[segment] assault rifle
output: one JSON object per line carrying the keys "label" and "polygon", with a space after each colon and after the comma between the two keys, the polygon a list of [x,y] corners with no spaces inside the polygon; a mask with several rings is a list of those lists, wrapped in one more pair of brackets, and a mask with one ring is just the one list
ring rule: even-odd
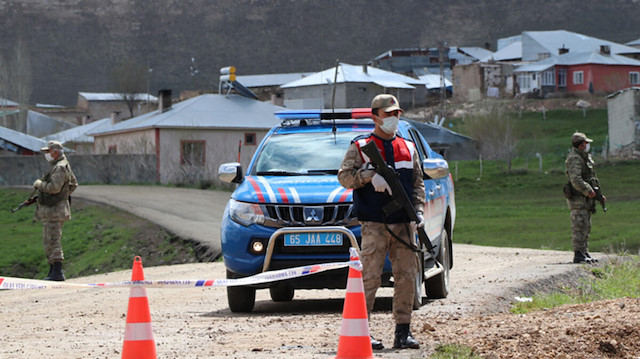
{"label": "assault rifle", "polygon": [[[393,194],[393,201],[386,205],[384,209],[385,213],[392,213],[397,210],[402,209],[412,222],[419,223],[416,211],[409,196],[405,191],[394,169],[385,162],[374,142],[370,141],[369,143],[361,147],[362,152],[368,156],[375,168],[375,172],[382,176],[388,184]],[[419,240],[434,257],[434,248],[423,226],[416,228]]]}
{"label": "assault rifle", "polygon": [[37,194],[36,196],[35,194],[37,190],[34,190],[31,194],[28,199],[23,202],[17,207],[13,209],[11,209],[11,213],[14,213],[25,207],[29,206],[36,202],[38,198]]}
{"label": "assault rifle", "polygon": [[[596,194],[596,195],[594,199],[600,203],[603,209],[603,212],[606,213],[607,209],[605,203],[605,199],[603,195],[599,181],[597,178],[592,178],[589,182],[593,189]],[[596,213],[595,208],[595,201],[591,210],[592,213]]]}

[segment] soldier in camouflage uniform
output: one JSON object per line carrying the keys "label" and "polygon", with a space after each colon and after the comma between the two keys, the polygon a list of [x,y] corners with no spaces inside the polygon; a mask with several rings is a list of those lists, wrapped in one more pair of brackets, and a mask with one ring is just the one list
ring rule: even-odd
{"label": "soldier in camouflage uniform", "polygon": [[[414,242],[413,230],[410,226],[408,217],[401,211],[386,216],[381,208],[393,198],[388,183],[370,167],[368,157],[361,152],[360,147],[371,141],[376,144],[386,162],[395,168],[406,192],[411,198],[420,220],[416,225],[424,226],[423,212],[425,200],[425,192],[421,166],[418,153],[413,143],[395,135],[399,115],[402,111],[393,95],[377,95],[372,102],[372,110],[375,127],[373,132],[354,139],[345,156],[338,173],[338,179],[342,186],[354,189],[354,211],[361,224],[362,239],[360,256],[363,266],[363,280],[367,309],[370,314],[373,307],[377,290],[381,284],[381,276],[387,251],[392,265],[394,281],[393,314],[396,324],[394,343],[394,348],[409,348],[416,349],[420,346],[410,332],[410,325],[414,299],[415,281],[418,271],[418,259],[416,254],[410,247]],[[372,349],[384,349],[382,342],[371,337]]]}
{"label": "soldier in camouflage uniform", "polygon": [[64,281],[65,277],[62,271],[62,264],[64,259],[61,243],[62,227],[64,222],[70,219],[71,213],[70,209],[69,196],[78,186],[77,180],[64,154],[62,145],[56,141],[49,141],[47,146],[41,149],[50,165],[50,169],[42,178],[35,181],[33,187],[38,190],[37,207],[34,216],[34,220],[41,221],[43,225],[43,243],[45,252],[50,268],[49,273],[44,280]]}
{"label": "soldier in camouflage uniform", "polygon": [[571,213],[572,233],[572,244],[574,252],[573,263],[590,263],[598,261],[590,255],[588,251],[588,243],[591,227],[591,221],[590,217],[592,210],[594,213],[596,192],[594,190],[593,185],[597,179],[595,172],[593,159],[589,151],[592,139],[587,138],[585,133],[577,132],[572,135],[572,147],[568,155],[565,163],[566,167],[566,173],[569,179],[569,190],[564,192],[567,197],[567,202]]}

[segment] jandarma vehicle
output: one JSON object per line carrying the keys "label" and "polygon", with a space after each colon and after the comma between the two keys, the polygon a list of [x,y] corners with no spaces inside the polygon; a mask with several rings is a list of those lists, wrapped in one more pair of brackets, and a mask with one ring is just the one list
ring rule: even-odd
{"label": "jandarma vehicle", "polygon": [[[347,149],[354,138],[373,131],[374,127],[370,108],[357,109],[281,111],[274,114],[283,122],[269,131],[259,146],[244,175],[240,163],[226,163],[220,166],[219,177],[223,181],[238,184],[223,214],[221,233],[222,252],[228,278],[240,278],[266,271],[315,264],[349,260],[349,247],[359,247],[361,238],[360,226],[352,210],[352,190],[343,188],[338,182],[337,173]],[[447,163],[441,155],[433,151],[419,132],[406,121],[400,121],[397,134],[414,142],[422,160],[427,203],[425,207],[425,229],[434,248],[435,258],[416,240],[416,244],[422,247],[422,252],[417,254],[420,258],[421,270],[416,279],[416,294],[413,307],[422,305],[423,294],[432,299],[447,297],[449,290],[449,271],[453,266],[451,241],[456,213],[453,184]],[[229,308],[234,312],[251,312],[254,306],[256,290],[268,288],[273,301],[292,301],[296,289],[337,289],[346,287],[347,269],[338,269],[308,276],[252,286],[227,287]],[[391,265],[387,257],[382,276],[382,286],[393,286]]]}

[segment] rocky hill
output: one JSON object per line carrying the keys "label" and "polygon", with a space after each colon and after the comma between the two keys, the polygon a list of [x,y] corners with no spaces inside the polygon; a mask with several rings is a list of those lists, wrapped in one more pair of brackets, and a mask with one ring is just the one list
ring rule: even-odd
{"label": "rocky hill", "polygon": [[[487,41],[495,51],[497,38],[519,34],[523,31],[564,29],[623,43],[640,38],[640,0],[566,0],[562,1],[458,0],[216,0],[160,0],[156,1],[124,0],[0,0],[0,52],[6,59],[20,37],[28,47],[32,71],[32,102],[74,105],[78,91],[110,91],[111,73],[115,65],[127,60],[153,68],[149,89],[153,93],[162,88],[171,88],[176,92],[186,89],[202,88],[217,89],[218,69],[223,66],[235,65],[240,74],[315,71],[332,66],[338,58],[345,63],[362,64],[391,48],[434,47],[443,39],[453,46],[483,46]],[[194,64],[198,72],[190,71]]]}

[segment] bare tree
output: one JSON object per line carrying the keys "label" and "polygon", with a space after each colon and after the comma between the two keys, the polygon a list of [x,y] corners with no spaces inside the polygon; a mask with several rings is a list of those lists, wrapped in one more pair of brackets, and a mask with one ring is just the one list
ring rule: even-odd
{"label": "bare tree", "polygon": [[498,101],[487,101],[484,107],[464,119],[464,128],[466,133],[477,140],[479,145],[479,151],[483,158],[492,159],[505,160],[507,164],[507,171],[511,173],[512,162],[516,154],[516,145],[519,138],[516,131],[514,115],[509,109],[507,105]]}
{"label": "bare tree", "polygon": [[[8,126],[8,123],[3,123],[6,127],[14,127],[14,129],[21,132],[28,133],[27,122],[27,113],[32,92],[32,76],[31,59],[27,44],[23,41],[22,37],[18,37],[13,50],[6,58],[6,62],[0,57],[0,97],[18,102],[19,106],[18,122],[12,126]],[[2,121],[6,122],[6,118]]]}
{"label": "bare tree", "polygon": [[134,112],[133,112],[136,102],[141,100],[137,95],[146,91],[149,73],[147,66],[128,60],[116,66],[112,73],[112,84],[113,92],[119,95],[126,104],[129,110],[130,117],[134,117]]}

